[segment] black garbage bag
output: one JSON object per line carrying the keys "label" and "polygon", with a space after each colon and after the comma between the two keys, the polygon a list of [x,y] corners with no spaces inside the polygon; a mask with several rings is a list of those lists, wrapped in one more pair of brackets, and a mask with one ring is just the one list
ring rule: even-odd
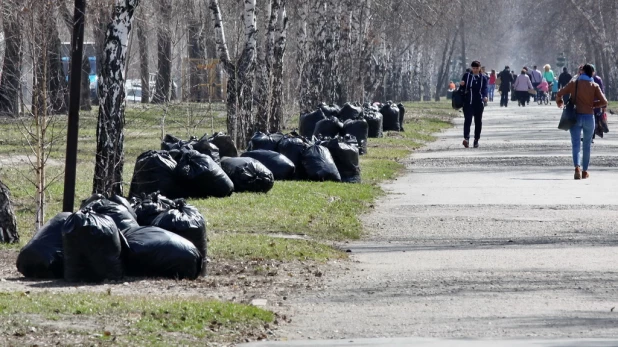
{"label": "black garbage bag", "polygon": [[320,137],[320,136],[325,137],[333,137],[337,136],[341,134],[343,130],[343,123],[336,117],[332,117],[319,121],[316,125],[314,131],[313,136]]}
{"label": "black garbage bag", "polygon": [[299,131],[300,135],[307,138],[311,138],[313,136],[315,128],[317,123],[322,120],[327,119],[321,109],[318,109],[313,112],[305,114],[300,116],[299,123]]}
{"label": "black garbage bag", "polygon": [[401,103],[400,102],[397,106],[399,110],[399,121],[400,131],[405,131],[403,126],[404,122],[405,112],[405,108],[403,104]]}
{"label": "black garbage bag", "polygon": [[219,150],[219,157],[238,157],[238,151],[234,142],[229,135],[220,132],[214,134],[209,138],[209,142],[213,143]]}
{"label": "black garbage bag", "polygon": [[276,151],[278,141],[282,138],[278,136],[274,136],[258,131],[253,136],[250,140],[248,144],[247,151],[259,150],[260,149],[265,150]]}
{"label": "black garbage bag", "polygon": [[190,145],[191,146],[197,143],[197,138],[193,136],[187,141],[182,140],[172,135],[168,134],[166,134],[166,135],[161,143],[161,150],[165,150],[168,151],[182,148],[182,147]]}
{"label": "black garbage bag", "polygon": [[364,118],[367,122],[368,126],[368,138],[381,138],[383,135],[382,127],[383,129],[383,117],[381,113],[377,110],[372,108],[368,109],[366,108],[364,111]]}
{"label": "black garbage bag", "polygon": [[137,216],[131,205],[127,199],[119,195],[114,194],[108,199],[111,201],[121,205],[125,207],[133,217],[135,219],[137,219]]}
{"label": "black garbage bag", "polygon": [[155,192],[151,194],[132,198],[132,206],[135,211],[137,217],[136,220],[140,226],[148,226],[152,225],[152,221],[161,213],[170,209],[174,203],[173,201]]}
{"label": "black garbage bag", "polygon": [[319,144],[315,144],[308,147],[303,153],[303,165],[306,171],[308,179],[314,181],[325,181],[329,180],[336,181],[341,181],[341,177],[334,162],[333,158],[327,148]]}
{"label": "black garbage bag", "polygon": [[98,282],[106,279],[115,280],[122,278],[123,274],[121,255],[124,240],[111,217],[105,216],[86,208],[69,216],[62,229],[62,233],[64,256],[64,279],[71,282],[79,281]]}
{"label": "black garbage bag", "polygon": [[327,118],[332,116],[337,117],[339,117],[340,108],[339,106],[334,104],[328,105],[324,103],[322,103],[318,106],[322,111],[323,113]]}
{"label": "black garbage bag", "polygon": [[19,272],[26,277],[31,278],[63,278],[64,274],[63,244],[62,241],[62,228],[65,222],[72,213],[64,212],[58,214],[44,225],[21,250],[17,258],[16,265]]}
{"label": "black garbage bag", "polygon": [[204,260],[197,248],[188,240],[176,234],[158,227],[147,226],[129,229],[124,232],[128,245],[128,250],[123,253],[123,263],[127,275],[134,276],[161,277],[183,279],[196,279],[202,270]]}
{"label": "black garbage bag", "polygon": [[219,165],[209,156],[200,153],[194,150],[183,151],[183,154],[176,168],[176,176],[180,183],[181,188],[183,192],[183,197],[205,198],[210,197],[226,197],[232,194],[234,187],[232,182]]}
{"label": "black garbage bag", "polygon": [[380,108],[380,112],[383,116],[383,131],[400,131],[399,118],[399,109],[396,105],[389,102]]}
{"label": "black garbage bag", "polygon": [[350,183],[361,183],[361,171],[359,161],[359,150],[355,144],[351,145],[345,142],[342,142],[340,138],[335,138],[327,141],[325,145],[330,152],[343,182]]}
{"label": "black garbage bag", "polygon": [[138,196],[143,193],[148,194],[158,191],[167,196],[175,197],[178,192],[174,171],[177,164],[167,151],[157,151],[151,150],[141,154],[137,159],[130,188],[129,196]]}
{"label": "black garbage bag", "polygon": [[293,179],[295,172],[295,166],[293,162],[284,155],[281,154],[274,151],[264,150],[254,150],[242,154],[241,157],[249,157],[257,160],[272,172],[275,180],[282,180]]}
{"label": "black garbage bag", "polygon": [[259,161],[253,158],[247,157],[238,157],[236,158],[224,158],[221,162],[221,166],[233,183],[235,192],[258,192],[265,193],[272,189],[274,182],[274,177],[271,171]]}
{"label": "black garbage bag", "polygon": [[340,112],[339,111],[339,116],[338,118],[343,122],[350,120],[357,119],[361,118],[363,113],[363,109],[360,107],[353,105],[349,103],[346,103],[342,108]]}
{"label": "black garbage bag", "polygon": [[177,199],[174,206],[168,210],[159,214],[153,222],[153,226],[161,228],[176,234],[190,241],[196,247],[204,261],[204,263],[201,268],[205,276],[206,270],[207,243],[206,230],[206,221],[200,212],[194,207],[186,203],[184,199]]}
{"label": "black garbage bag", "polygon": [[139,226],[139,225],[136,219],[129,211],[125,206],[118,204],[107,199],[101,199],[92,202],[80,208],[91,208],[94,212],[111,217],[119,231],[122,231],[131,228]]}
{"label": "black garbage bag", "polygon": [[196,143],[192,145],[193,149],[203,154],[210,156],[215,162],[220,163],[220,155],[219,148],[214,144],[209,141],[207,134],[204,134]]}
{"label": "black garbage bag", "polygon": [[303,157],[303,153],[310,145],[306,139],[299,136],[296,132],[292,132],[284,137],[279,143],[278,146],[277,151],[288,158],[295,166],[295,179],[306,179],[306,173],[302,161]]}
{"label": "black garbage bag", "polygon": [[364,119],[353,119],[347,120],[344,124],[343,133],[346,135],[351,135],[355,137],[357,141],[358,150],[360,155],[367,154],[367,142],[369,130],[368,122]]}

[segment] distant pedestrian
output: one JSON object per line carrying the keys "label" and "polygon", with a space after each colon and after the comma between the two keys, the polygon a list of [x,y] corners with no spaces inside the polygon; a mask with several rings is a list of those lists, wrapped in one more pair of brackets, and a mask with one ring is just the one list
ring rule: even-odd
{"label": "distant pedestrian", "polygon": [[488,89],[488,98],[490,102],[493,102],[496,85],[496,80],[497,78],[496,71],[492,69],[490,75],[489,74]]}
{"label": "distant pedestrian", "polygon": [[[598,84],[593,81],[594,68],[591,64],[587,64],[582,67],[583,74],[576,80],[570,82],[562,89],[557,94],[557,104],[560,109],[563,105],[563,95],[570,94],[575,98],[575,102],[577,114],[577,123],[570,128],[572,148],[572,154],[575,170],[574,177],[576,180],[581,179],[587,179],[589,176],[588,170],[590,159],[591,144],[595,126],[594,113],[594,108],[599,108],[607,106],[607,100],[600,88]],[[580,160],[580,146],[583,147],[583,154]],[[582,132],[583,130],[583,140],[581,140]]]}
{"label": "distant pedestrian", "polygon": [[[603,94],[605,94],[604,82],[603,81],[601,77],[597,74],[596,70],[595,65],[591,64],[591,65],[593,69],[593,81],[598,84],[600,89]],[[600,118],[605,113],[606,107],[601,107],[603,108],[595,108],[594,111],[595,121],[595,125],[600,123],[599,122]],[[596,136],[596,133],[593,133],[593,138],[592,143],[594,143],[594,140]],[[596,100],[594,101],[598,101],[600,100]]]}
{"label": "distant pedestrian", "polygon": [[474,148],[478,148],[482,127],[482,119],[485,103],[487,103],[488,78],[481,74],[481,65],[479,61],[473,61],[471,64],[471,71],[464,74],[460,83],[465,89],[465,94],[463,110],[464,114],[464,139],[462,143],[465,148],[469,148],[470,131],[472,120],[474,119],[475,130],[474,133]]}
{"label": "distant pedestrian", "polygon": [[552,87],[553,82],[555,78],[555,74],[554,73],[551,69],[551,66],[548,64],[547,63],[544,67],[544,71],[542,75],[542,79],[543,77],[547,82],[548,83],[550,88]]}
{"label": "distant pedestrian", "polygon": [[534,88],[527,74],[525,69],[522,69],[520,74],[517,78],[514,84],[514,89],[517,94],[518,98],[518,105],[524,108],[529,100],[529,90]]}
{"label": "distant pedestrian", "polygon": [[572,78],[571,74],[568,73],[568,71],[567,67],[563,67],[563,71],[560,75],[558,79],[559,89],[561,89],[565,87],[571,80]]}
{"label": "distant pedestrian", "polygon": [[500,90],[501,96],[500,107],[507,107],[509,99],[509,92],[511,91],[511,87],[514,80],[511,74],[509,66],[505,66],[505,69],[499,74],[500,82],[499,90]]}

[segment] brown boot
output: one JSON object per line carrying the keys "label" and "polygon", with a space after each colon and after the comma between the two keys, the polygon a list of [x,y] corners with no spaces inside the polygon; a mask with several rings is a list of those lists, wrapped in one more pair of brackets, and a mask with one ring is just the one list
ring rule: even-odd
{"label": "brown boot", "polygon": [[575,167],[574,179],[577,180],[581,179],[582,177],[582,173],[579,166],[577,167]]}
{"label": "brown boot", "polygon": [[464,139],[462,143],[462,144],[465,148],[469,148],[469,143],[468,139]]}
{"label": "brown boot", "polygon": [[586,179],[589,178],[589,175],[587,171],[583,171],[582,174],[582,179]]}

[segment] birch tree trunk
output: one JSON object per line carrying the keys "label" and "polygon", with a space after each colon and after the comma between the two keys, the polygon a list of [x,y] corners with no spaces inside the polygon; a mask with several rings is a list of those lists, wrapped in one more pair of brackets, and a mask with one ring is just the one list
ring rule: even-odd
{"label": "birch tree trunk", "polygon": [[98,121],[96,134],[97,140],[97,147],[93,189],[93,193],[122,195],[123,188],[122,183],[122,178],[124,159],[124,126],[125,122],[124,107],[125,90],[124,92],[125,77],[124,75],[129,35],[131,30],[134,12],[140,0],[124,0],[124,2],[115,6],[113,17],[106,33],[105,48],[105,59],[102,63],[101,74],[99,80],[99,89],[100,93]]}
{"label": "birch tree trunk", "polygon": [[278,0],[280,3],[278,10],[274,48],[272,80],[272,95],[270,111],[269,130],[272,133],[277,132],[282,130],[284,121],[284,112],[283,108],[284,96],[283,88],[284,82],[283,78],[284,66],[284,62],[287,40],[287,33],[288,19],[286,11],[286,0]]}
{"label": "birch tree trunk", "polygon": [[298,40],[299,40],[296,59],[297,63],[297,70],[299,78],[298,84],[299,88],[299,95],[298,99],[299,105],[299,109],[301,114],[311,111],[309,91],[309,84],[306,79],[307,75],[306,71],[310,69],[309,62],[308,26],[309,2],[303,2],[298,10],[299,24]]}
{"label": "birch tree trunk", "polygon": [[268,131],[271,95],[272,77],[272,67],[274,55],[274,45],[275,25],[277,21],[279,2],[278,0],[268,0],[266,7],[266,18],[269,18],[265,34],[262,41],[257,59],[257,101],[256,124],[256,129],[263,132]]}
{"label": "birch tree trunk", "polygon": [[0,116],[4,116],[17,117],[19,110],[19,105],[18,98],[21,85],[20,81],[21,77],[22,34],[22,21],[19,16],[20,11],[13,2],[5,1],[2,4],[2,9],[6,15],[3,21],[3,25],[5,41],[5,55],[3,63],[2,75],[0,81]]}
{"label": "birch tree trunk", "polygon": [[19,237],[16,219],[13,207],[11,201],[10,191],[7,186],[0,182],[0,243],[19,243]]}
{"label": "birch tree trunk", "polygon": [[197,11],[192,0],[186,1],[186,5],[189,10],[187,22],[188,45],[187,46],[189,62],[188,61],[189,72],[189,85],[182,88],[188,88],[188,93],[184,94],[188,96],[189,101],[200,102],[208,100],[200,85],[204,84],[202,70],[198,69],[198,62],[202,62],[206,56],[204,41],[204,23],[201,19],[201,11]]}
{"label": "birch tree trunk", "polygon": [[149,60],[148,37],[147,31],[145,27],[147,25],[145,20],[139,17],[136,21],[136,32],[138,40],[139,57],[140,65],[140,75],[142,96],[141,97],[141,104],[150,103],[150,87]]}
{"label": "birch tree trunk", "polygon": [[253,88],[255,53],[257,44],[256,37],[256,18],[255,14],[256,0],[244,0],[244,24],[245,42],[242,53],[236,63],[231,61],[226,41],[222,17],[218,0],[208,0],[215,30],[215,38],[218,56],[223,64],[228,77],[227,100],[227,124],[228,132],[234,140],[237,147],[245,149],[247,138],[254,126],[252,113],[253,95]]}
{"label": "birch tree trunk", "polygon": [[172,52],[171,26],[172,2],[171,0],[158,0],[159,6],[159,15],[162,21],[157,26],[157,34],[158,50],[157,48],[158,65],[155,91],[152,102],[157,104],[169,102],[171,96],[170,92],[171,88]]}

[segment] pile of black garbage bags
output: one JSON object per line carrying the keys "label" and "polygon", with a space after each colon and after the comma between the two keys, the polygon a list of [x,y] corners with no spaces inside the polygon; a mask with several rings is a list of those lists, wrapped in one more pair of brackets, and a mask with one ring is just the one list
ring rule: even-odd
{"label": "pile of black garbage bags", "polygon": [[206,234],[206,221],[196,208],[186,203],[184,199],[171,200],[157,193],[131,198],[131,202],[120,196],[105,197],[101,195],[94,195],[82,203],[79,210],[73,214],[66,212],[60,213],[46,223],[21,250],[17,259],[17,270],[27,278],[64,279],[71,282],[100,282],[106,280],[118,280],[125,276],[140,276],[182,279],[193,279],[206,274],[207,239]]}

